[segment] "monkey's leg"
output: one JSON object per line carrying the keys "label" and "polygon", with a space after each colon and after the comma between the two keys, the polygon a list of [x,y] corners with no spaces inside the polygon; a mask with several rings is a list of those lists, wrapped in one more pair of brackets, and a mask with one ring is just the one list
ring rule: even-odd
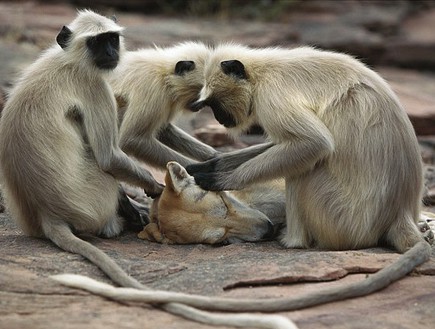
{"label": "monkey's leg", "polygon": [[165,128],[160,131],[157,137],[159,141],[170,147],[170,148],[190,157],[194,159],[202,161],[210,159],[217,156],[219,153],[215,149],[208,145],[201,142],[185,132],[181,129],[172,124],[168,124]]}
{"label": "monkey's leg", "polygon": [[287,248],[306,248],[310,247],[311,241],[311,237],[306,227],[307,223],[301,217],[298,199],[299,188],[301,183],[299,179],[293,180],[286,180],[286,227],[279,241]]}
{"label": "monkey's leg", "polygon": [[409,249],[418,243],[424,240],[418,227],[417,224],[415,224],[411,213],[406,211],[399,212],[397,220],[393,222],[386,235],[386,239],[388,243],[392,245],[397,250],[402,253],[406,252]]}
{"label": "monkey's leg", "polygon": [[193,160],[175,151],[152,136],[138,136],[133,133],[124,132],[120,141],[120,146],[123,151],[146,163],[157,167],[164,168],[169,161],[176,161],[184,167],[195,162]]}
{"label": "monkey's leg", "polygon": [[123,219],[116,215],[114,216],[108,220],[104,227],[97,233],[98,235],[107,238],[109,238],[117,236],[122,232],[123,226]]}

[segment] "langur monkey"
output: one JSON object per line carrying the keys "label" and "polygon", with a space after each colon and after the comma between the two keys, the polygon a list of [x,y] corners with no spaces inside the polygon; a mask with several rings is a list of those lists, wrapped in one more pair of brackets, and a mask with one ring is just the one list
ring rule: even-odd
{"label": "langur monkey", "polygon": [[0,125],[0,168],[5,199],[12,216],[24,233],[31,236],[48,238],[62,249],[82,255],[97,265],[114,281],[123,286],[142,287],[137,281],[130,277],[104,253],[94,246],[76,237],[72,232],[96,234],[112,238],[121,232],[123,225],[122,219],[117,215],[119,180],[142,187],[149,196],[158,196],[164,187],[156,182],[149,172],[139,166],[119,148],[115,98],[104,77],[116,67],[123,48],[121,27],[112,20],[90,11],[81,11],[71,25],[63,27],[57,37],[57,44],[50,48],[26,70],[11,92],[2,114]]}
{"label": "langur monkey", "polygon": [[419,219],[422,190],[422,166],[418,143],[412,126],[396,95],[379,75],[348,55],[302,47],[288,50],[279,48],[253,49],[237,45],[228,44],[217,47],[207,60],[205,71],[205,82],[197,102],[211,107],[217,120],[235,134],[245,130],[255,123],[261,125],[271,142],[262,149],[258,146],[224,154],[203,163],[190,165],[186,169],[205,190],[222,190],[241,189],[251,183],[281,177],[286,178],[286,229],[280,241],[288,248],[319,248],[339,250],[373,247],[384,242],[402,253],[415,246],[425,250],[431,248],[424,241],[416,224]]}
{"label": "langur monkey", "polygon": [[182,112],[190,112],[200,110],[192,107],[197,98],[203,82],[203,71],[204,63],[210,51],[209,47],[199,42],[186,42],[167,48],[152,48],[126,52],[114,72],[109,78],[109,82],[112,87],[118,102],[121,122],[120,131],[120,146],[124,152],[146,163],[165,170],[167,162],[175,161],[184,166],[196,162],[195,160],[203,161],[216,156],[218,152],[211,147],[202,143],[171,123]]}
{"label": "langur monkey", "polygon": [[266,144],[224,154],[204,163],[191,165],[187,168],[201,186],[210,190],[240,189],[252,183],[285,176],[287,193],[286,210],[287,231],[281,240],[287,247],[307,248],[311,247],[335,249],[339,250],[372,247],[383,241],[390,244],[400,252],[405,252],[397,261],[362,281],[311,293],[304,296],[251,300],[207,297],[165,292],[157,293],[126,288],[115,288],[81,276],[61,275],[54,278],[69,286],[85,289],[115,300],[157,303],[177,302],[204,309],[226,311],[287,311],[368,294],[381,289],[404,276],[430,257],[431,247],[422,237],[417,226],[422,186],[422,171],[417,141],[411,125],[397,98],[385,82],[375,73],[356,60],[346,55],[307,48],[256,50],[234,45],[224,45],[217,48],[207,61],[205,68],[205,83],[198,101],[193,108],[209,105],[220,122],[233,131],[243,131],[258,122],[272,140]]}

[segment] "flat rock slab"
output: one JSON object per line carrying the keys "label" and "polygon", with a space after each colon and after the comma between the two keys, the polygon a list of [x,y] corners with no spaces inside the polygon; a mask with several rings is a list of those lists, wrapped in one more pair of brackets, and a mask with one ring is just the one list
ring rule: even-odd
{"label": "flat rock slab", "polygon": [[[241,244],[222,246],[192,245],[162,245],[141,240],[133,233],[127,233],[116,239],[102,239],[88,236],[84,238],[103,250],[118,262],[129,274],[153,288],[218,296],[262,298],[298,295],[328,287],[359,280],[393,262],[399,255],[387,249],[376,248],[356,251],[330,252],[326,251],[285,249],[275,242]],[[111,283],[96,267],[80,256],[62,251],[47,241],[23,236],[6,214],[2,214],[0,220],[0,327],[9,329],[42,328],[172,328],[183,329],[210,328],[205,325],[190,322],[146,305],[136,304],[121,304],[78,290],[64,287],[48,278],[52,274],[67,273],[82,274]],[[435,320],[435,249],[432,259],[420,267],[409,276],[384,290],[369,296],[315,307],[304,310],[282,313],[296,322],[300,328],[392,328],[433,328]]]}

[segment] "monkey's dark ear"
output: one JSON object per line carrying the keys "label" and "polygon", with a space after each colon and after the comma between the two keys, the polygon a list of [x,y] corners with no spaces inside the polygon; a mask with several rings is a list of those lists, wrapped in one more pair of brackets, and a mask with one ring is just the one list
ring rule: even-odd
{"label": "monkey's dark ear", "polygon": [[239,60],[230,60],[226,61],[222,61],[221,63],[221,67],[223,71],[226,75],[232,75],[240,79],[247,79],[247,77],[244,66]]}
{"label": "monkey's dark ear", "polygon": [[117,17],[115,16],[117,15],[113,15],[109,18],[114,22],[117,23],[118,21]]}
{"label": "monkey's dark ear", "polygon": [[180,76],[187,72],[194,70],[195,66],[195,63],[192,61],[178,61],[175,67],[175,74]]}
{"label": "monkey's dark ear", "polygon": [[72,35],[72,31],[68,28],[69,27],[63,26],[62,30],[59,33],[56,38],[57,43],[64,49],[66,48],[69,42]]}

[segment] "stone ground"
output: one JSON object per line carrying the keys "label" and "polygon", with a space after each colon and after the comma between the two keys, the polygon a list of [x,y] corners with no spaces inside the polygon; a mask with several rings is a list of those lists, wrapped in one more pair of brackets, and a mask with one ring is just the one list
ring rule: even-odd
{"label": "stone ground", "polygon": [[[148,46],[153,42],[163,45],[188,39],[197,39],[213,42],[232,39],[254,45],[289,44],[295,41],[310,42],[326,47],[333,46],[339,49],[356,49],[370,58],[378,70],[391,84],[404,104],[420,137],[423,158],[429,166],[435,163],[434,151],[435,75],[430,70],[434,56],[421,50],[434,49],[435,10],[431,7],[408,17],[401,6],[396,10],[374,9],[369,6],[361,8],[359,17],[348,5],[356,2],[345,2],[341,11],[326,8],[324,12],[300,13],[292,20],[293,24],[277,23],[241,22],[229,23],[207,20],[154,17],[122,13],[117,14],[122,24],[127,26],[128,47]],[[303,294],[307,292],[359,280],[393,262],[399,255],[387,249],[377,248],[363,250],[338,252],[284,249],[275,242],[221,246],[193,245],[182,246],[157,244],[137,239],[133,232],[127,232],[118,238],[109,240],[89,236],[84,238],[106,252],[134,277],[154,288],[218,296],[263,298]],[[158,328],[197,329],[210,327],[182,319],[146,305],[134,304],[121,304],[78,290],[66,288],[49,279],[49,275],[69,272],[86,275],[105,281],[110,282],[98,269],[80,256],[61,251],[46,241],[23,236],[7,214],[3,213],[0,218],[0,328],[10,329],[69,328]],[[435,248],[431,260],[400,281],[382,291],[365,297],[313,307],[305,310],[282,313],[296,322],[300,329],[339,328],[353,329],[376,328],[394,329],[435,328]],[[41,5],[30,2],[0,2],[0,86],[5,92],[13,83],[15,73],[34,59],[41,49],[51,43],[60,27],[71,20],[76,10],[66,5]],[[205,111],[194,119],[186,119],[179,124],[191,131],[215,123]],[[229,144],[223,136],[216,143],[216,131],[201,133],[202,138],[209,138],[210,143]],[[415,57],[419,68],[424,67],[427,71],[417,71],[405,56]],[[246,137],[230,147],[239,147],[256,141]],[[333,33],[345,24],[347,33]],[[325,30],[324,22],[329,22],[335,28]],[[317,22],[304,30],[304,22]],[[383,56],[376,62],[376,50]],[[383,32],[375,32],[374,26],[380,27]],[[408,69],[400,68],[405,62]]]}

